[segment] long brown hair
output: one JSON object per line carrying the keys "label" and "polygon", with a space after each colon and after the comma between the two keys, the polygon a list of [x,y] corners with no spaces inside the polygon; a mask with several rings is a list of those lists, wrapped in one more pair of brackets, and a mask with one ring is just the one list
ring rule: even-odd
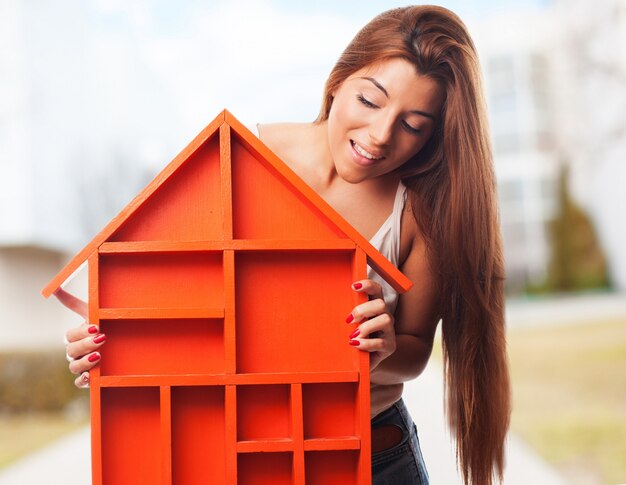
{"label": "long brown hair", "polygon": [[444,8],[432,6],[415,6],[395,9],[380,14],[360,31],[342,54],[327,80],[318,123],[327,119],[333,99],[332,94],[348,76],[365,67],[385,59],[398,57],[410,61],[421,75],[428,76],[440,83],[445,94],[445,101],[434,133],[423,149],[400,169],[405,184],[409,189],[414,216],[427,242],[429,261],[438,286],[438,307],[442,321],[447,417],[456,439],[457,459],[465,481],[477,485],[492,484],[495,478],[502,480],[504,464],[504,443],[510,418],[510,394],[504,322],[504,266],[498,216],[495,179],[482,90],[482,83],[476,50],[464,24],[455,14]]}

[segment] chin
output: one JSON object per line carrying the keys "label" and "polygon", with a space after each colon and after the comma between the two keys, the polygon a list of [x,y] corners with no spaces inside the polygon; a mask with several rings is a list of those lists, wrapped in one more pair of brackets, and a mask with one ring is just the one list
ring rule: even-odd
{"label": "chin", "polygon": [[366,174],[360,173],[353,171],[338,171],[337,172],[341,179],[351,184],[356,184],[361,182],[369,178]]}

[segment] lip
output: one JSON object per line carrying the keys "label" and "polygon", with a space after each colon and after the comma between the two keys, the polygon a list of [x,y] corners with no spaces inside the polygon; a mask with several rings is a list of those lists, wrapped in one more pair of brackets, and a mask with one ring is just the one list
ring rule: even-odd
{"label": "lip", "polygon": [[385,157],[377,154],[373,153],[365,147],[359,144],[362,149],[380,158],[372,159],[365,157],[356,151],[355,146],[356,142],[354,140],[350,140],[350,147],[353,159],[357,164],[363,166],[368,167],[377,163],[385,159]]}

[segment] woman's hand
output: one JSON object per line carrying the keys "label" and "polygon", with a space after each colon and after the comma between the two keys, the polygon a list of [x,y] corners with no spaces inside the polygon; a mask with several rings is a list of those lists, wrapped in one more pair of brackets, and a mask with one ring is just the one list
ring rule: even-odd
{"label": "woman's hand", "polygon": [[84,323],[81,326],[68,330],[66,334],[66,356],[69,363],[69,370],[74,374],[80,374],[75,380],[75,385],[80,388],[89,387],[89,370],[95,366],[100,361],[101,355],[97,350],[106,342],[106,336],[99,331],[97,326]]}
{"label": "woman's hand", "polygon": [[396,336],[394,326],[394,318],[388,311],[383,298],[383,293],[380,284],[369,279],[353,283],[352,290],[369,295],[369,300],[356,306],[348,316],[346,320],[349,324],[358,323],[357,328],[351,333],[349,344],[361,350],[370,352],[370,370],[374,370],[383,360],[391,355],[396,349]]}

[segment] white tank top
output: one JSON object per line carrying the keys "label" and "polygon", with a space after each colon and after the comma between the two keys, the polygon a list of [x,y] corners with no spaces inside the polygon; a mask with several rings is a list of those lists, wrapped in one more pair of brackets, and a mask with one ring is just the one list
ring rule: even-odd
{"label": "white tank top", "polygon": [[[400,246],[400,235],[401,219],[405,204],[407,194],[406,187],[401,181],[397,189],[392,212],[376,233],[370,240],[371,244],[396,267],[398,266]],[[368,277],[373,280],[377,281],[382,287],[385,302],[391,315],[393,315],[397,306],[398,294],[384,279],[375,272],[372,268],[368,267]]]}
{"label": "white tank top", "polygon": [[[398,266],[400,242],[400,230],[402,213],[404,209],[407,194],[405,185],[401,181],[397,189],[394,201],[392,212],[376,233],[370,240],[371,244],[396,267]],[[393,315],[397,306],[398,294],[384,279],[368,266],[368,278],[377,282],[382,286],[383,290],[384,300],[391,315]],[[258,123],[251,130],[259,139]]]}

